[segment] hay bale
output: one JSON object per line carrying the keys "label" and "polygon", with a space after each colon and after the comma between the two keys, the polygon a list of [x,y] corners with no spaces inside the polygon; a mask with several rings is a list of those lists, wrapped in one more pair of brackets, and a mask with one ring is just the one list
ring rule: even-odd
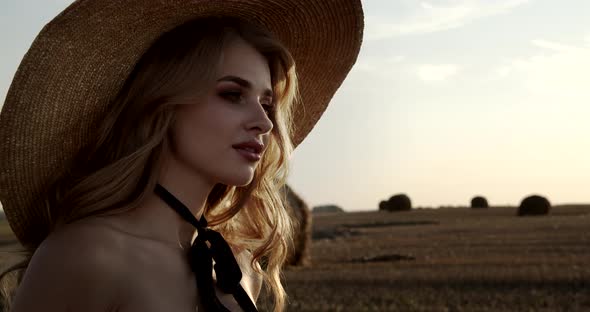
{"label": "hay bale", "polygon": [[517,216],[523,216],[532,215],[530,216],[539,215],[546,215],[550,212],[551,205],[547,198],[537,195],[532,195],[523,199],[517,211]]}
{"label": "hay bale", "polygon": [[380,203],[380,209],[381,211],[383,207],[383,210],[391,212],[398,211],[407,211],[412,209],[412,206],[410,198],[405,194],[396,194],[391,197],[388,201],[383,204]]}
{"label": "hay bale", "polygon": [[471,203],[471,208],[477,209],[482,208],[489,208],[489,207],[487,199],[481,196],[476,196],[472,198]]}
{"label": "hay bale", "polygon": [[313,213],[344,213],[345,211],[340,207],[336,205],[322,205],[318,206],[315,206],[312,210]]}
{"label": "hay bale", "polygon": [[287,265],[300,266],[305,266],[311,263],[311,246],[312,224],[311,214],[308,206],[299,195],[295,193],[286,183],[282,190],[285,194],[287,201],[287,208],[292,220],[294,227],[293,245],[291,250],[289,252],[286,263]]}
{"label": "hay bale", "polygon": [[388,206],[388,202],[386,201],[381,201],[379,204],[379,209],[377,210],[382,211],[389,211]]}

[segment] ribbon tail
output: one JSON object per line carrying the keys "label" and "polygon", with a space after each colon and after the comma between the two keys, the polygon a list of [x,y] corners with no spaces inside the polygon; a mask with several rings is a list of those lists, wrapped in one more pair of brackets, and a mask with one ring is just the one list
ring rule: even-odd
{"label": "ribbon tail", "polygon": [[197,238],[190,250],[189,256],[191,265],[191,268],[195,274],[198,292],[202,304],[206,311],[223,312],[230,312],[219,300],[215,292],[214,284],[212,274],[213,261],[212,258],[211,253],[205,241]]}

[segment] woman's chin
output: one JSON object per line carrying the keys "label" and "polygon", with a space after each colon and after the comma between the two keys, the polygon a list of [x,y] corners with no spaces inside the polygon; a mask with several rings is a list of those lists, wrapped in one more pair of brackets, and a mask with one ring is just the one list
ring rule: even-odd
{"label": "woman's chin", "polygon": [[253,172],[248,172],[250,173],[239,174],[241,175],[235,175],[231,177],[228,177],[224,183],[224,184],[239,187],[247,186],[248,185],[252,182],[253,178]]}

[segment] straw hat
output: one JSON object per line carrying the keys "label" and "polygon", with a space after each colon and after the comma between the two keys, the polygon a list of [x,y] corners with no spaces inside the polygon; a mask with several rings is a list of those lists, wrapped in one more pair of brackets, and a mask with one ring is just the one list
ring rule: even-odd
{"label": "straw hat", "polygon": [[241,18],[262,26],[271,31],[291,52],[297,65],[303,107],[295,108],[296,132],[292,140],[297,146],[313,128],[356,60],[361,45],[363,28],[363,14],[360,0],[129,0],[77,0],[43,28],[24,57],[15,75],[0,116],[0,198],[7,218],[15,234],[24,245],[36,245],[44,239],[43,231],[36,231],[45,213],[45,207],[39,199],[50,179],[64,171],[65,164],[90,140],[93,122],[102,118],[108,104],[116,95],[136,63],[155,39],[165,32],[192,19],[214,16],[224,16]]}

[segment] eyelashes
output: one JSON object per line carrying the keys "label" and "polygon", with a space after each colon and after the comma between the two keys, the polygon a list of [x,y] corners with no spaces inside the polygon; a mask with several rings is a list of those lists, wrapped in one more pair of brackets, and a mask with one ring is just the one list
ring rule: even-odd
{"label": "eyelashes", "polygon": [[[244,101],[244,97],[242,91],[238,90],[230,90],[226,91],[219,92],[219,96],[224,99],[232,103],[237,104],[238,104]],[[274,104],[270,104],[262,103],[261,105],[265,111],[269,116],[275,113],[275,106]]]}
{"label": "eyelashes", "polygon": [[234,103],[238,103],[243,100],[241,91],[224,91],[219,93],[220,97]]}

